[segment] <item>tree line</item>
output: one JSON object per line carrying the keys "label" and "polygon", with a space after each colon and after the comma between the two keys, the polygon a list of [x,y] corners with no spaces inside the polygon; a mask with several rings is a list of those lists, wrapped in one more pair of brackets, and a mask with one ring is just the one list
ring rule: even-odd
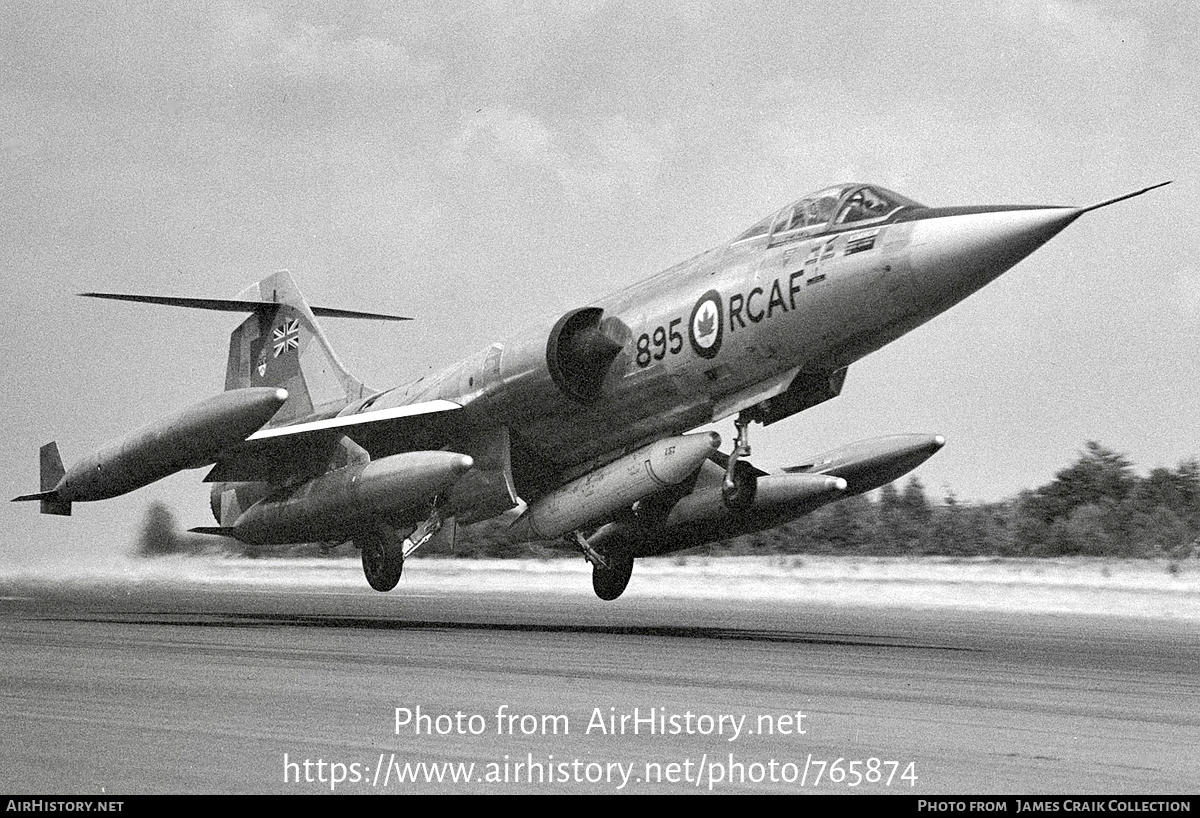
{"label": "tree line", "polygon": [[1058,472],[1051,482],[1001,502],[964,505],[948,492],[941,502],[931,502],[921,481],[913,475],[901,485],[887,484],[873,496],[863,495],[823,507],[815,513],[772,530],[737,539],[710,553],[818,553],[829,554],[1051,557],[1072,555],[1183,558],[1200,551],[1200,463],[1192,459],[1173,469],[1159,467],[1140,477],[1127,457],[1090,441],[1074,463]]}

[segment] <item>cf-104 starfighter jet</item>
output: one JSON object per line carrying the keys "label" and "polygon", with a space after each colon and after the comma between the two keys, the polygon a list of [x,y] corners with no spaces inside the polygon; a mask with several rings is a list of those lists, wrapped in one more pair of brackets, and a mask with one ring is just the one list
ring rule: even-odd
{"label": "cf-104 starfighter jet", "polygon": [[[368,388],[343,367],[317,321],[318,317],[399,318],[309,306],[288,272],[275,273],[230,300],[94,293],[85,296],[250,314],[231,334],[224,392],[142,428],[65,470],[55,442],[41,449],[41,491],[14,499],[40,501],[42,513],[68,515],[73,503],[119,496],[180,470],[207,466],[216,526],[195,529],[257,545],[351,541],[360,549],[366,580],[380,592],[396,587],[407,556],[434,537],[453,539],[456,529],[510,512],[512,542],[561,539],[592,563],[594,591],[608,601],[622,595],[636,560],[776,526],[831,502],[877,488],[913,469],[944,445],[938,434],[906,434],[851,443],[769,475],[749,463],[751,424],[774,424],[839,395],[851,364],[929,320],[1001,275],[1082,215],[1162,185],[1084,207],[1026,206],[927,207],[876,184],[841,184],[818,191],[763,219],[729,242],[588,305],[575,307],[516,338],[494,344],[437,373],[384,390]],[[690,431],[733,415],[737,435],[728,453],[716,433]]]}

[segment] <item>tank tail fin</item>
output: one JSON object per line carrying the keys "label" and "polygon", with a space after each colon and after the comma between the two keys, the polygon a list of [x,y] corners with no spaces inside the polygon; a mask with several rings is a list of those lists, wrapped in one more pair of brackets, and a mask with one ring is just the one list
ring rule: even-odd
{"label": "tank tail fin", "polygon": [[57,489],[65,474],[63,463],[56,442],[52,441],[40,447],[39,457],[40,477],[40,492],[24,495],[14,498],[14,502],[36,500],[40,502],[40,513],[62,516],[71,516],[72,502],[59,499]]}

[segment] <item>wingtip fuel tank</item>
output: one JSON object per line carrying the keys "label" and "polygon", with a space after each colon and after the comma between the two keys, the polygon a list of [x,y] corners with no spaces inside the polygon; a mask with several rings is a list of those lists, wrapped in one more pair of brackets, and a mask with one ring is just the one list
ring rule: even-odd
{"label": "wingtip fuel tank", "polygon": [[222,451],[241,442],[269,421],[289,397],[286,389],[275,387],[256,387],[223,392],[144,426],[122,440],[108,444],[77,463],[69,470],[63,470],[55,442],[44,446],[41,453],[42,491],[13,500],[42,500],[42,513],[70,514],[70,503],[108,499],[125,494],[182,470],[205,466],[215,461]]}
{"label": "wingtip fuel tank", "polygon": [[876,489],[908,473],[930,458],[944,446],[946,440],[942,435],[900,434],[859,441],[840,447],[812,458],[804,464],[788,467],[783,470],[787,474],[819,474],[843,478],[847,483],[845,496],[852,496]]}

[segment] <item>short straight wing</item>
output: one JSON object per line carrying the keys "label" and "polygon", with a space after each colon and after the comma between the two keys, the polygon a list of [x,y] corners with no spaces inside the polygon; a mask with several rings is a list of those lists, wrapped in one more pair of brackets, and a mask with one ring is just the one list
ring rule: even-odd
{"label": "short straight wing", "polygon": [[280,481],[311,470],[313,463],[325,464],[341,438],[348,437],[370,452],[373,458],[416,449],[438,449],[447,432],[446,414],[462,408],[459,404],[444,399],[264,429],[250,436],[245,442],[223,453],[204,482]]}

